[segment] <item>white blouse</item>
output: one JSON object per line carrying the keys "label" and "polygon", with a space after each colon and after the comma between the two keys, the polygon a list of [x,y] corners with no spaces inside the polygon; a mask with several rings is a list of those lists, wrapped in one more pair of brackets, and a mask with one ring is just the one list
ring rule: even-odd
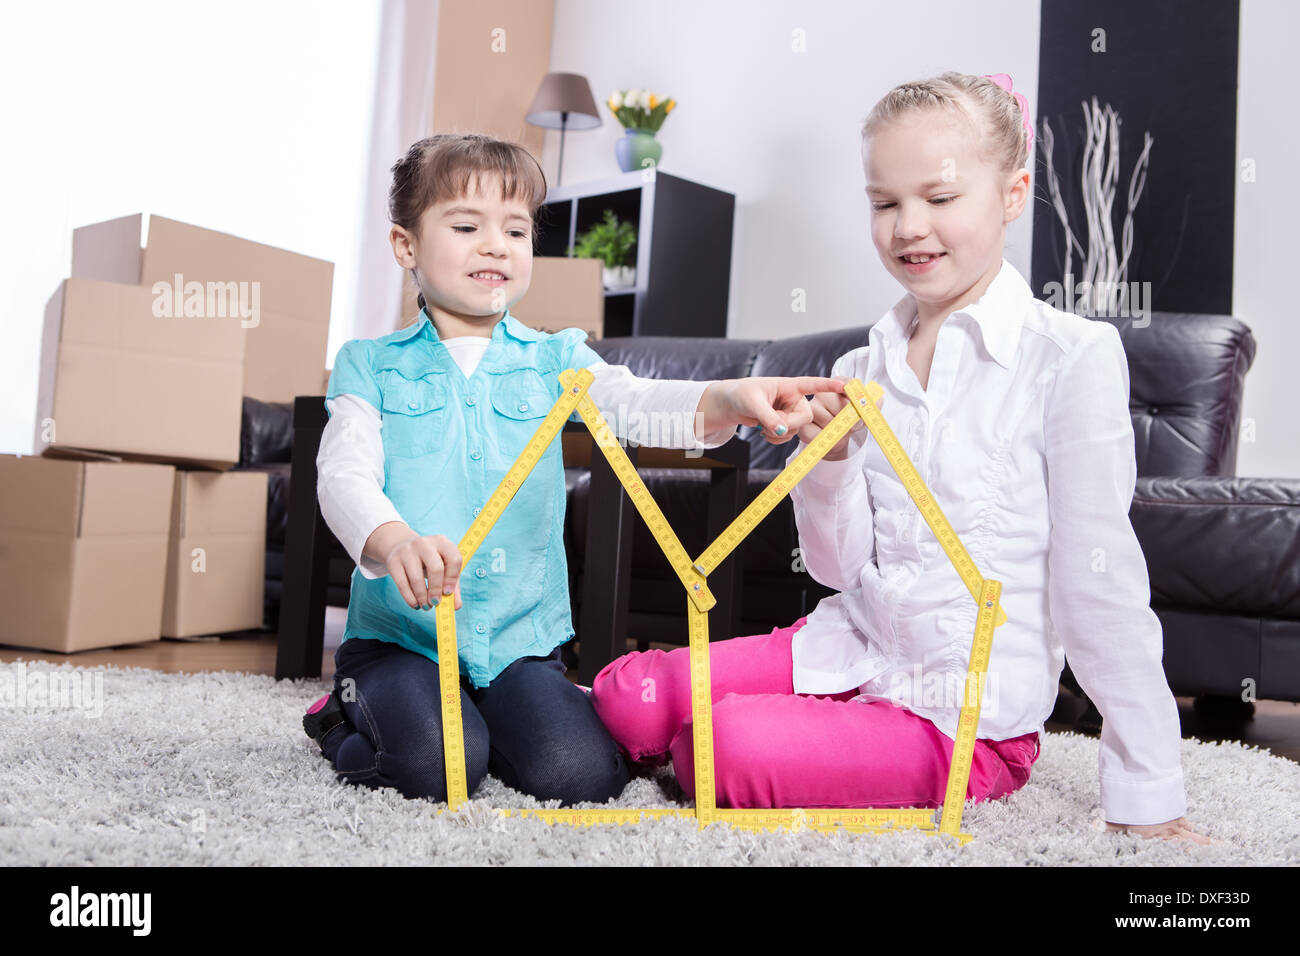
{"label": "white blouse", "polygon": [[[995,629],[977,735],[999,740],[1041,730],[1055,703],[1064,657],[1103,717],[1100,751],[1100,800],[1108,822],[1146,825],[1175,819],[1186,812],[1177,706],[1162,669],[1162,627],[1151,609],[1147,566],[1128,516],[1136,478],[1127,360],[1118,332],[1111,324],[1062,312],[1035,298],[1023,277],[1006,261],[980,301],[953,313],[940,325],[927,389],[906,362],[909,332],[917,314],[915,299],[907,294],[868,333],[869,344],[837,360],[831,374],[878,382],[884,389],[882,413],[982,574],[1001,582],[1006,623]],[[823,599],[794,637],[794,691],[830,695],[857,686],[863,699],[889,699],[930,720],[949,737],[955,736],[975,626],[976,603],[867,429],[853,433],[845,461],[822,461],[791,491],[804,566],[815,579],[842,593]]]}

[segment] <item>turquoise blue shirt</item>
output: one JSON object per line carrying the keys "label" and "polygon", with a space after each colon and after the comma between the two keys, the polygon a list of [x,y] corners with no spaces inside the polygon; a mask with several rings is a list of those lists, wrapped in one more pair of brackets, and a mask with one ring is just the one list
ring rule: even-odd
{"label": "turquoise blue shirt", "polygon": [[[328,384],[327,401],[343,394],[355,394],[380,410],[384,453],[384,491],[408,525],[420,535],[443,534],[457,544],[562,392],[558,372],[586,367],[604,360],[585,343],[586,333],[572,328],[551,335],[530,329],[507,312],[492,330],[490,345],[468,379],[442,343],[425,309],[417,323],[378,339],[348,341],[339,352]],[[557,438],[548,448],[460,575],[462,606],[455,614],[460,670],[477,688],[488,684],[512,662],[527,656],[544,656],[573,637],[563,526],[566,502],[561,443]],[[371,579],[354,570],[344,640],[356,637],[389,641],[437,661],[435,612],[411,609],[389,576]]]}

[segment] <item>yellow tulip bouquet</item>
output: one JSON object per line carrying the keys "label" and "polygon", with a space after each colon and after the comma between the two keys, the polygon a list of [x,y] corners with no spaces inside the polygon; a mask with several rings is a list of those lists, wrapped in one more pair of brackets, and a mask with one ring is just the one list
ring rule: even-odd
{"label": "yellow tulip bouquet", "polygon": [[643,89],[634,89],[624,91],[614,91],[607,102],[611,111],[624,128],[646,130],[657,133],[666,117],[676,106],[675,99],[662,97]]}

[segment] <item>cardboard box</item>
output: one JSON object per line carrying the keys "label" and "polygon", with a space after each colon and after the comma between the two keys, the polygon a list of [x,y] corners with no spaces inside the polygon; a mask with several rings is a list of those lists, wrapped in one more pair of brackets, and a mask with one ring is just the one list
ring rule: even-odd
{"label": "cardboard box", "polygon": [[553,333],[565,328],[575,327],[584,330],[594,339],[603,337],[604,295],[601,260],[557,257],[537,257],[533,259],[532,276],[528,293],[510,308],[510,312],[524,324],[539,331]]}
{"label": "cardboard box", "polygon": [[267,476],[264,472],[235,472],[222,474],[192,471],[175,472],[161,630],[163,637],[187,637],[262,628],[265,579]]}
{"label": "cardboard box", "polygon": [[0,600],[0,643],[64,652],[158,640],[163,598],[174,468],[168,465],[61,460],[32,456],[0,455]]}
{"label": "cardboard box", "polygon": [[246,331],[243,394],[268,402],[291,402],[296,395],[317,395],[319,370],[325,363],[331,306],[333,263],[155,215],[138,214],[74,229],[71,276],[146,286],[193,311],[218,313],[207,317],[237,323]]}
{"label": "cardboard box", "polygon": [[224,470],[238,462],[241,424],[244,330],[229,321],[155,315],[155,295],[147,287],[68,278],[47,304],[35,448],[48,454],[185,463]]}

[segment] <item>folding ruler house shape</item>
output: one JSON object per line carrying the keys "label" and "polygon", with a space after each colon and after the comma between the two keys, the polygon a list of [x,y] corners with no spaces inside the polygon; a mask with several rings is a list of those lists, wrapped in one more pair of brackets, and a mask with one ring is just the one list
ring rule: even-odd
{"label": "folding ruler house shape", "polygon": [[[981,576],[874,402],[883,392],[876,382],[864,387],[857,378],[844,383],[849,402],[817,436],[694,561],[689,557],[586,390],[594,379],[590,370],[569,370],[558,375],[565,389],[459,543],[463,565],[467,564],[544,452],[576,408],[685,587],[688,618],[696,800],[695,808],[497,811],[539,816],[553,824],[630,823],[663,816],[694,816],[702,827],[716,821],[749,829],[808,829],[877,832],[893,827],[913,827],[932,834],[945,833],[965,844],[972,836],[959,831],[973,755],[980,706],[994,628],[1007,620],[999,605],[1001,583]],[[733,809],[716,807],[710,667],[707,615],[715,600],[707,588],[707,576],[851,428],[860,418],[878,443],[978,604],[975,633],[941,818],[936,829],[933,809]],[[439,667],[449,811],[456,811],[468,798],[461,713],[458,667]],[[436,614],[439,661],[458,661],[453,600],[442,600]]]}

